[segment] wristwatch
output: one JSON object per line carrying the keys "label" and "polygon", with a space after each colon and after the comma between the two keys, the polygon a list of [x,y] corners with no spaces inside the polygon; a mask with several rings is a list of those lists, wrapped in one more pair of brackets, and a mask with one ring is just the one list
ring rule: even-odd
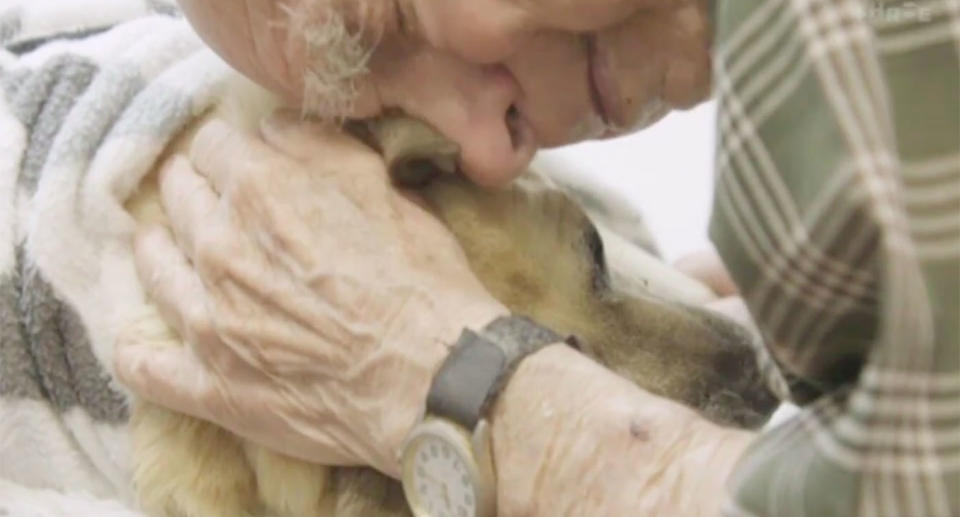
{"label": "wristwatch", "polygon": [[523,358],[545,346],[563,341],[579,349],[576,339],[566,339],[522,316],[509,316],[496,319],[479,333],[465,329],[433,380],[428,396],[425,418],[414,428],[403,449],[401,478],[406,498],[415,517],[493,517],[496,513],[495,473],[493,466],[487,412],[512,372]]}

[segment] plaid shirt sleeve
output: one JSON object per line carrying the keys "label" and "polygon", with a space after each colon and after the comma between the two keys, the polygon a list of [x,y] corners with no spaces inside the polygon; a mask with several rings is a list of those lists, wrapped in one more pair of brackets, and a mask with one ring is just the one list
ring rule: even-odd
{"label": "plaid shirt sleeve", "polygon": [[960,1],[930,0],[872,3],[860,0],[716,0],[715,91],[719,102],[716,199],[710,233],[764,334],[767,348],[759,355],[773,388],[805,406],[800,415],[761,437],[744,456],[730,478],[725,515],[743,517],[960,516],[960,184]]}

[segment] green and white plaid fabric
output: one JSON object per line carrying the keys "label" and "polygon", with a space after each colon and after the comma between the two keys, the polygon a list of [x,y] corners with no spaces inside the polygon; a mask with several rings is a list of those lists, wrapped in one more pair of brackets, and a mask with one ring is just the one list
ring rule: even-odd
{"label": "green and white plaid fabric", "polygon": [[768,348],[761,356],[773,387],[806,407],[799,416],[760,438],[744,456],[729,482],[731,496],[723,511],[730,516],[798,517],[861,516],[920,517],[960,516],[960,196],[960,1],[942,0],[865,3],[861,0],[718,0],[714,8],[716,27],[715,89],[719,104],[716,200],[710,233],[765,335]]}

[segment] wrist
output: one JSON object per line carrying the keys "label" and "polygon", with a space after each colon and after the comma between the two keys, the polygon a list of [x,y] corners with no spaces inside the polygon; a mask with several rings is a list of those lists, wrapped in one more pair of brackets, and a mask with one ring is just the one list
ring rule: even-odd
{"label": "wrist", "polygon": [[726,477],[751,437],[750,433],[717,427],[677,403],[647,393],[566,347],[553,345],[529,357],[519,368],[495,405],[491,418],[494,461],[497,473],[498,513],[501,517],[576,514],[716,515],[719,511]]}
{"label": "wrist", "polygon": [[[549,346],[528,357],[518,368],[493,407],[490,416],[493,458],[497,479],[497,510],[500,517],[585,514],[577,510],[573,494],[585,494],[577,479],[589,474],[583,470],[589,455],[596,451],[595,444],[602,441],[603,426],[587,409],[593,404],[618,398],[616,383],[609,384],[604,376],[591,375],[603,369],[562,344]],[[573,443],[591,437],[591,443],[580,445]]]}
{"label": "wrist", "polygon": [[670,467],[677,474],[676,481],[672,487],[666,487],[670,500],[661,501],[661,507],[671,507],[678,508],[677,515],[685,515],[705,517],[720,515],[722,504],[726,497],[726,482],[737,463],[749,445],[756,438],[756,433],[740,429],[720,427],[708,421],[699,421],[691,431],[690,445],[680,459]]}
{"label": "wrist", "polygon": [[[393,410],[401,419],[396,433],[391,433],[395,438],[392,448],[393,457],[398,460],[406,440],[414,428],[424,417],[431,384],[464,328],[478,331],[494,320],[510,313],[504,306],[491,297],[485,298],[478,297],[467,303],[460,304],[455,312],[448,311],[420,312],[418,316],[405,320],[415,323],[407,328],[406,336],[392,339],[411,354],[416,354],[417,371],[405,376],[410,388],[402,389],[403,400]],[[393,477],[399,477],[399,461],[393,461],[391,470],[384,472]]]}

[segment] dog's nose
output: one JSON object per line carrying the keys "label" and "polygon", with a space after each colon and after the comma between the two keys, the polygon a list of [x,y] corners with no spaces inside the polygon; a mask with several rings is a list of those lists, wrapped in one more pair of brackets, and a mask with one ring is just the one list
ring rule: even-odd
{"label": "dog's nose", "polygon": [[760,338],[747,328],[725,316],[711,311],[703,311],[702,315],[705,323],[714,330],[714,346],[716,350],[712,365],[712,375],[715,381],[714,386],[709,386],[704,400],[705,414],[719,423],[748,428],[757,428],[763,425],[772,415],[780,403],[764,379],[759,366],[755,350],[760,344],[756,342]]}

